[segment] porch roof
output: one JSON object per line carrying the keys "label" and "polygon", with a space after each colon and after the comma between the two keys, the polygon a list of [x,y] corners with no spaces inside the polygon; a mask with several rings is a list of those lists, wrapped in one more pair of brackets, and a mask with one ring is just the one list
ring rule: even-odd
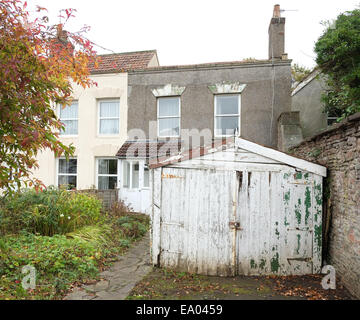
{"label": "porch roof", "polygon": [[179,154],[181,149],[181,140],[161,140],[163,141],[155,140],[139,140],[131,141],[127,140],[121,147],[118,151],[116,155],[119,158],[129,159],[134,158],[150,159],[154,159],[173,156]]}

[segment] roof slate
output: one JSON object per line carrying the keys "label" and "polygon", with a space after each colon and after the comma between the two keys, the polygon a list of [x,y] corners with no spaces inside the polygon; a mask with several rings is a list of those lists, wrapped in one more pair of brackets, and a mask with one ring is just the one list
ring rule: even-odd
{"label": "roof slate", "polygon": [[93,63],[89,64],[90,73],[93,74],[111,73],[120,72],[125,72],[129,70],[143,69],[147,68],[152,58],[157,54],[156,50],[147,50],[149,51],[144,51],[130,52],[99,55],[98,67],[96,69]]}
{"label": "roof slate", "polygon": [[121,147],[117,153],[116,156],[120,158],[142,158],[151,159],[171,156],[175,155],[179,153],[181,149],[181,141],[179,140],[149,141],[126,141]]}

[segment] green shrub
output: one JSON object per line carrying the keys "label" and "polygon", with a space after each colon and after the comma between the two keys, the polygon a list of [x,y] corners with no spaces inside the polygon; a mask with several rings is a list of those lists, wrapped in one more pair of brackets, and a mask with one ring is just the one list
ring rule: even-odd
{"label": "green shrub", "polygon": [[21,230],[25,230],[32,233],[47,236],[51,236],[55,234],[64,234],[84,226],[98,223],[100,219],[101,201],[97,199],[94,195],[83,193],[70,192],[65,190],[60,190],[53,188],[48,188],[41,192],[27,189],[13,195],[2,198],[0,206],[0,231],[2,234],[15,233]]}
{"label": "green shrub", "polygon": [[120,236],[123,238],[131,238],[136,239],[142,237],[147,231],[149,227],[149,217],[145,215],[141,214],[130,213],[130,214],[121,217],[116,220],[116,223],[119,228],[120,232]]}
{"label": "green shrub", "polygon": [[79,229],[70,233],[65,234],[69,238],[75,239],[81,241],[90,242],[95,245],[98,246],[107,246],[110,242],[111,244],[112,231],[113,231],[110,225],[109,225],[103,224],[105,225],[97,226],[86,226]]}

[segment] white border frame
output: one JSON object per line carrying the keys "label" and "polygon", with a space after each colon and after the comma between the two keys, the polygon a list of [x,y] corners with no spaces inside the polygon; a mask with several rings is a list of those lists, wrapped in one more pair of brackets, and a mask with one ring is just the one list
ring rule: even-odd
{"label": "white border frame", "polygon": [[[160,96],[162,97],[157,97],[157,137],[160,138],[179,138],[181,135],[181,96]],[[179,101],[179,115],[177,116],[171,116],[161,117],[159,118],[159,99],[168,99],[170,98],[177,98]],[[179,135],[172,135],[160,136],[159,127],[159,119],[169,119],[170,118],[179,118]]]}
{"label": "white border frame", "polygon": [[[59,172],[59,159],[63,159],[66,160],[66,157],[58,157],[60,158],[55,158],[56,165],[55,166],[55,187],[58,188],[59,188],[58,180]],[[74,159],[78,160],[77,161],[77,167],[76,174],[61,174],[59,175],[70,176],[76,176],[76,188],[74,189],[78,190],[78,174],[79,162],[77,157],[69,157],[69,160]]]}
{"label": "white border frame", "polygon": [[[97,108],[97,135],[101,137],[118,137],[120,134],[121,124],[120,120],[121,118],[121,114],[120,97],[118,98],[103,98],[97,99],[97,104],[96,102]],[[119,117],[117,118],[116,117],[100,118],[100,103],[102,102],[117,102],[119,105]],[[106,134],[100,133],[100,120],[114,120],[114,119],[118,119],[119,125],[118,129],[118,133],[114,134]]]}
{"label": "white border frame", "polygon": [[[95,157],[95,184],[96,190],[105,190],[103,189],[99,189],[98,186],[98,178],[99,176],[112,177],[116,177],[116,185],[114,189],[104,189],[107,190],[114,190],[118,189],[119,179],[119,167],[118,169],[119,163],[118,158],[114,157],[103,157],[99,156],[101,157]],[[98,168],[99,160],[116,160],[117,166],[117,173],[115,174],[99,174],[98,172],[99,166]]]}
{"label": "white border frame", "polygon": [[[64,134],[59,131],[59,137],[62,138],[69,138],[78,137],[79,135],[79,102],[78,100],[74,100],[73,99],[72,104],[76,103],[78,107],[77,114],[77,118],[75,118],[63,119],[66,121],[72,121],[76,120],[78,125],[77,128],[77,134]],[[62,106],[59,104],[57,104],[57,111],[56,111],[58,119],[61,121],[60,113]]]}
{"label": "white border frame", "polygon": [[[218,138],[223,137],[231,137],[235,135],[218,135],[216,134],[217,130],[216,125],[216,118],[219,117],[233,117],[237,116],[238,118],[238,136],[242,135],[241,134],[241,94],[239,93],[226,93],[222,94],[214,94],[214,137]],[[234,114],[218,115],[216,113],[217,100],[217,96],[238,96],[238,114]]]}

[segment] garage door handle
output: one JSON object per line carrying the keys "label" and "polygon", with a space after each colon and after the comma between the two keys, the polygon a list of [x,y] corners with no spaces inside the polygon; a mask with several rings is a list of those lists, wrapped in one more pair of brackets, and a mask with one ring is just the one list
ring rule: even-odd
{"label": "garage door handle", "polygon": [[239,230],[243,230],[241,227],[240,222],[230,222],[229,225],[231,229]]}

